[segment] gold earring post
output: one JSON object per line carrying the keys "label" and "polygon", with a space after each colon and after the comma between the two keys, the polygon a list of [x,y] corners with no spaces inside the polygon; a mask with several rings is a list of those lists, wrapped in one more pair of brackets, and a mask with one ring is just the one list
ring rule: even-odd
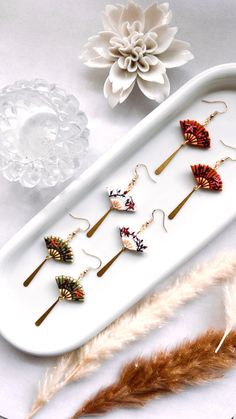
{"label": "gold earring post", "polygon": [[176,155],[186,144],[185,142],[181,144],[167,159],[155,170],[155,174],[158,175],[162,173],[162,172],[168,165]]}

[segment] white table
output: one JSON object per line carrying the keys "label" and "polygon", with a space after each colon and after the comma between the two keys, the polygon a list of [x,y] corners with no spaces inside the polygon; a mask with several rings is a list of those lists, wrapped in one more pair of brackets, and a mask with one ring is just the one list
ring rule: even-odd
{"label": "white table", "polygon": [[[102,29],[100,15],[107,1],[103,0],[1,0],[0,7],[0,85],[4,86],[18,79],[44,78],[57,83],[78,97],[89,118],[91,149],[83,169],[94,161],[125,133],[157,105],[135,91],[125,104],[112,110],[103,97],[102,90],[105,74],[103,70],[94,71],[85,67],[77,58],[87,38]],[[108,362],[94,375],[80,383],[69,386],[56,396],[37,417],[54,419],[67,419],[84,399],[103,385],[110,383],[115,377],[122,363],[138,354],[149,353],[161,347],[171,346],[188,336],[194,337],[209,327],[224,327],[223,310],[220,291],[215,289],[202,298],[184,307],[166,327],[153,333],[141,342],[136,343]],[[213,65],[234,61],[235,57],[236,21],[236,0],[172,0],[171,5],[174,15],[174,22],[180,29],[178,37],[191,42],[195,59],[184,67],[168,71],[173,92],[186,81],[201,71]],[[236,411],[235,384],[236,373],[232,371],[224,379],[201,388],[195,388],[184,392],[180,395],[167,397],[149,404],[144,409],[118,411],[106,416],[111,418],[181,419],[230,419]],[[28,356],[16,350],[0,337],[1,346],[0,363],[1,384],[0,389],[0,415],[6,416],[10,419],[20,419],[26,416],[36,391],[38,381],[46,367],[53,363],[53,359],[45,359]],[[0,244],[2,245],[34,215],[50,201],[65,185],[56,189],[40,191],[23,189],[17,184],[10,184],[0,176],[1,203],[0,210]],[[180,270],[185,271],[197,262],[201,262],[226,249],[235,249],[236,241],[236,223],[233,223],[206,248],[205,248]],[[148,5],[150,1],[138,0],[141,5]]]}

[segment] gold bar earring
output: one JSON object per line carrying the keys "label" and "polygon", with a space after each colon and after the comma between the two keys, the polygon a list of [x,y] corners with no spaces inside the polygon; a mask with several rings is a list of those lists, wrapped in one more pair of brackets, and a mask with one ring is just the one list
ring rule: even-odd
{"label": "gold bar earring", "polygon": [[84,218],[76,217],[71,214],[68,214],[72,217],[79,220],[86,221],[87,227],[83,229],[79,227],[68,235],[66,239],[64,239],[58,236],[48,236],[44,237],[44,239],[48,253],[44,259],[34,271],[30,275],[23,283],[26,288],[32,281],[42,267],[48,260],[53,259],[60,262],[71,263],[73,262],[73,252],[71,247],[69,243],[78,233],[82,231],[82,232],[87,231],[90,226],[90,224],[88,220]]}
{"label": "gold bar earring", "polygon": [[87,237],[92,237],[93,235],[109,214],[114,210],[119,211],[132,212],[136,211],[136,205],[134,201],[132,196],[128,195],[133,188],[139,176],[138,170],[141,166],[145,168],[148,175],[151,180],[156,183],[156,182],[150,175],[147,166],[143,164],[136,164],[134,171],[134,175],[130,182],[125,190],[120,188],[112,189],[108,189],[108,194],[110,202],[110,208],[106,212],[93,226],[87,233]]}
{"label": "gold bar earring", "polygon": [[205,148],[209,148],[211,144],[211,140],[208,132],[205,128],[213,118],[217,115],[225,113],[228,109],[227,104],[223,101],[219,100],[215,101],[202,100],[202,102],[209,103],[223,103],[225,107],[225,111],[219,111],[217,110],[210,114],[208,118],[201,124],[194,120],[188,120],[190,119],[180,121],[180,125],[184,139],[184,140],[180,145],[160,166],[156,168],[155,173],[157,175],[161,174],[162,172],[172,160],[179,151],[184,147],[188,145],[204,149]]}
{"label": "gold bar earring", "polygon": [[120,228],[120,234],[122,246],[118,253],[108,262],[97,272],[97,276],[100,277],[104,275],[104,274],[110,267],[114,262],[123,252],[130,251],[134,251],[139,253],[143,253],[148,247],[144,244],[142,237],[139,235],[144,232],[149,225],[154,222],[154,216],[157,211],[161,212],[163,216],[163,227],[167,232],[165,225],[165,212],[161,209],[155,209],[152,213],[151,218],[143,224],[141,225],[140,230],[136,232],[131,230],[130,227],[124,227]]}
{"label": "gold bar earring", "polygon": [[216,170],[225,162],[229,160],[236,161],[236,159],[232,159],[231,157],[225,157],[216,162],[213,168],[207,165],[199,164],[191,166],[192,171],[196,184],[193,188],[191,192],[185,197],[169,215],[168,218],[171,220],[177,215],[180,210],[194,193],[200,189],[204,189],[212,191],[222,191],[223,187],[223,183],[220,176]]}
{"label": "gold bar earring", "polygon": [[59,294],[58,298],[54,302],[38,319],[35,323],[36,326],[40,326],[47,317],[52,310],[57,304],[60,301],[64,300],[69,301],[80,302],[84,302],[85,294],[81,281],[88,272],[92,270],[98,270],[102,263],[100,258],[94,255],[88,253],[82,249],[85,254],[92,257],[98,259],[99,263],[97,267],[88,266],[84,271],[79,274],[78,278],[74,278],[70,276],[61,275],[55,277],[56,283],[58,288]]}

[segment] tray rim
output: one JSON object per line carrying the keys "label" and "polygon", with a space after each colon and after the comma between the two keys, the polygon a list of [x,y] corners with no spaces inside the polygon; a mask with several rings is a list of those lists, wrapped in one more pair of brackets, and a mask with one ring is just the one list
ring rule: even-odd
{"label": "tray rim", "polygon": [[[63,208],[58,210],[58,201],[65,198],[70,201],[70,196],[74,197],[74,190],[83,189],[84,184],[88,183],[98,175],[104,166],[105,166],[114,158],[118,158],[119,154],[129,150],[131,146],[137,142],[136,133],[147,129],[147,124],[150,128],[156,121],[157,117],[161,119],[164,118],[165,113],[182,95],[188,95],[194,90],[208,82],[218,78],[236,77],[236,63],[227,63],[212,67],[193,77],[146,116],[137,124],[117,141],[106,153],[97,159],[93,164],[74,180],[55,197],[41,210],[33,217],[15,234],[7,242],[1,249],[0,264],[1,269],[5,259],[12,250],[17,246],[20,241],[32,232],[32,226],[34,230],[44,225],[46,215],[54,211],[54,218],[63,213]],[[27,350],[24,346],[14,342],[2,331],[0,325],[0,335],[15,347],[27,353],[39,356],[51,356],[63,353],[62,351],[57,351],[45,353]],[[65,351],[70,351],[84,344],[84,341],[81,342]],[[102,327],[97,333],[104,329]]]}

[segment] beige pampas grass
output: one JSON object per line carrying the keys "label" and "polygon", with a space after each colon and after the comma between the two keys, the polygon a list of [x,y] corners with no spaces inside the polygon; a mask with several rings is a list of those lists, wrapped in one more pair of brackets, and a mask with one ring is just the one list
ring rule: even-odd
{"label": "beige pampas grass", "polygon": [[235,325],[236,323],[236,281],[226,281],[226,282],[223,287],[224,304],[225,308],[225,317],[226,325],[225,332],[218,345],[215,351],[217,353],[220,349],[225,339]]}
{"label": "beige pampas grass", "polygon": [[210,263],[201,266],[189,273],[178,279],[166,289],[145,298],[135,309],[131,309],[123,315],[95,337],[79,349],[74,351],[59,358],[56,365],[47,371],[40,385],[36,399],[28,416],[28,419],[32,418],[57,392],[70,382],[79,380],[90,374],[100,367],[102,362],[124,348],[128,344],[144,336],[157,327],[162,327],[169,318],[172,317],[176,310],[184,304],[202,294],[211,286],[229,280],[236,273],[236,254],[221,256]]}

